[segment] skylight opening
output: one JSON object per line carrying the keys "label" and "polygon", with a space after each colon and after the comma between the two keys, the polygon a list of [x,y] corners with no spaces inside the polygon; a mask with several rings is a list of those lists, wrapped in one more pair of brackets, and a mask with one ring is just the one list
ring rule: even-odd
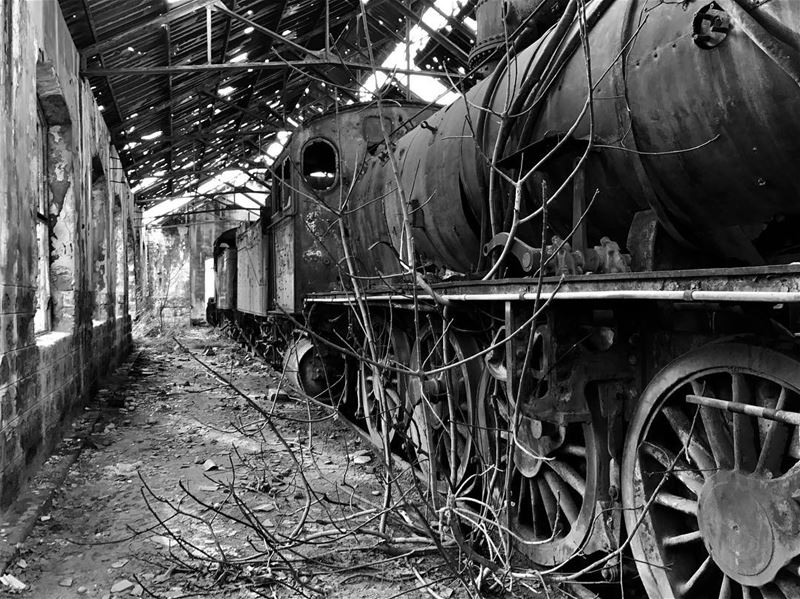
{"label": "skylight opening", "polygon": [[[396,75],[395,79],[407,86],[417,95],[425,101],[446,105],[451,103],[458,98],[458,93],[451,91],[439,81],[429,76],[405,75]],[[419,24],[410,29],[409,43],[400,41],[381,66],[387,69],[404,69],[409,66],[406,59],[407,51],[409,56],[414,57],[428,42],[431,36]],[[362,101],[370,101],[375,97],[375,93],[386,83],[389,77],[386,72],[377,72],[366,79],[359,94]],[[433,8],[429,8],[422,16],[422,21],[431,28],[437,30],[445,26],[448,20]],[[436,0],[436,7],[443,13],[453,16],[460,10],[457,0]],[[412,61],[411,68],[415,66]]]}

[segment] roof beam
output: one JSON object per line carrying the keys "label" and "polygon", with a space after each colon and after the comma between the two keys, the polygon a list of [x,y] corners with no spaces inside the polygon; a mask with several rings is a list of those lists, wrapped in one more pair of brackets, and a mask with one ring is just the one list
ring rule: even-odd
{"label": "roof beam", "polygon": [[[201,176],[211,178],[222,173],[230,171],[245,172],[243,166],[233,165],[231,166],[219,167],[215,168],[194,170],[190,169],[177,169],[169,170],[163,174],[155,175],[144,175],[139,178],[132,178],[132,181],[138,181],[151,176],[155,177],[160,181],[169,181],[185,177]],[[262,170],[268,170],[266,166]]]}
{"label": "roof beam", "polygon": [[[82,4],[88,23],[93,42],[97,42],[97,35],[94,20],[89,7],[88,0],[82,0]],[[124,121],[113,87],[109,78],[106,78],[106,84],[108,87],[109,92],[120,122]],[[105,66],[105,62],[102,55],[99,57],[101,66]]]}
{"label": "roof beam", "polygon": [[231,18],[235,18],[247,24],[256,30],[266,35],[274,40],[287,45],[302,54],[315,58],[319,58],[322,54],[304,47],[288,39],[274,31],[230,9],[223,4],[222,0],[217,0],[215,5],[218,10],[226,14]]}
{"label": "roof beam", "polygon": [[351,62],[343,60],[303,60],[257,63],[224,63],[151,67],[88,68],[81,70],[81,76],[168,76],[177,74],[205,72],[255,70],[280,70],[290,68],[300,70],[309,68],[332,67],[339,67],[362,71],[375,71],[408,75],[415,75],[445,79],[449,77],[453,79],[459,79],[464,76],[456,72],[451,73],[413,69],[391,68],[368,64]]}
{"label": "roof beam", "polygon": [[248,194],[268,195],[270,190],[254,190],[246,187],[236,186],[227,183],[223,183],[230,189],[210,192],[193,192],[185,194],[180,194],[176,196],[156,196],[152,199],[136,198],[135,202],[137,206],[145,205],[155,203],[160,203],[171,200],[195,197],[207,197],[212,199],[216,199],[220,196],[226,196],[236,194],[240,194],[263,206],[263,202],[249,196]]}
{"label": "roof beam", "polygon": [[[346,22],[354,19],[355,14],[351,12],[346,12],[339,16],[331,19],[328,25],[329,28],[334,28]],[[326,27],[326,23],[324,22],[304,34],[301,39],[308,39],[325,31]],[[372,14],[372,12],[378,9],[382,5],[390,1],[388,0],[371,0],[366,7],[367,14]]]}
{"label": "roof beam", "polygon": [[251,131],[233,131],[216,133],[200,131],[198,132],[188,132],[182,135],[178,134],[171,136],[164,136],[148,140],[130,138],[124,141],[127,143],[135,143],[141,146],[152,145],[157,145],[163,143],[178,143],[192,140],[202,142],[214,142],[220,139],[236,139],[262,136],[271,137],[279,130],[274,128]]}
{"label": "roof beam", "polygon": [[146,30],[157,28],[189,15],[200,9],[217,4],[217,0],[191,0],[191,1],[166,13],[137,24],[107,39],[95,43],[80,51],[82,58],[86,59],[114,48],[129,39]]}
{"label": "roof beam", "polygon": [[144,164],[146,164],[154,159],[162,156],[167,153],[171,151],[171,147],[168,146],[159,150],[148,154],[144,156],[130,164],[125,167],[126,172],[131,176],[133,176],[132,171]]}
{"label": "roof beam", "polygon": [[[438,7],[435,0],[421,0],[425,5],[432,9],[448,21],[452,28],[458,30],[470,40],[475,41],[475,33],[461,20],[452,15],[449,15]],[[463,13],[464,9],[463,7],[461,11]]]}
{"label": "roof beam", "polygon": [[[166,53],[168,66],[172,66],[172,54],[171,31],[170,24],[166,24],[164,28],[165,30]],[[167,131],[168,137],[172,137],[174,133],[173,112],[171,108],[167,111]],[[171,75],[168,79],[168,98],[171,103],[174,95],[173,84],[173,79]],[[168,158],[168,163],[171,170],[173,166],[174,156],[174,146],[172,142],[169,142],[170,146],[170,150]],[[170,192],[174,193],[172,186],[172,182],[170,182]]]}
{"label": "roof beam", "polygon": [[404,2],[394,2],[393,7],[410,19],[414,21],[432,37],[436,41],[461,61],[465,66],[468,62],[468,56],[461,48],[456,45],[448,38],[437,30],[425,23],[422,17],[423,15],[417,13],[405,6]]}
{"label": "roof beam", "polygon": [[[117,135],[143,119],[152,118],[154,114],[166,109],[172,109],[173,106],[180,106],[181,104],[201,95],[203,91],[213,92],[216,87],[216,82],[214,84],[202,87],[198,87],[178,94],[173,94],[173,98],[151,106],[144,104],[134,105],[130,111],[136,115],[134,118],[128,117],[125,122],[112,128],[111,131],[113,135]],[[277,127],[276,122],[270,123]]]}
{"label": "roof beam", "polygon": [[[217,101],[222,100],[219,95],[220,84],[222,80],[221,72],[217,77],[213,93],[205,91],[201,93],[210,98],[211,102],[208,108],[208,114],[207,118],[210,124],[214,123],[215,110]],[[222,43],[220,62],[225,64],[228,60],[228,52],[233,20],[229,14],[225,26],[223,44]],[[209,8],[207,19],[208,37],[208,55],[209,63],[212,63],[212,28],[211,13]],[[203,143],[198,160],[201,168],[205,168],[208,144]],[[227,11],[227,7],[221,0],[214,5],[219,9],[223,8]],[[237,0],[230,0],[232,8],[235,9],[237,4]]]}
{"label": "roof beam", "polygon": [[259,122],[271,122],[265,117],[268,115],[262,115],[243,107],[238,104],[218,95],[215,95],[206,91],[201,91],[201,94],[211,99],[215,102],[219,102],[234,109],[239,112],[254,119]]}

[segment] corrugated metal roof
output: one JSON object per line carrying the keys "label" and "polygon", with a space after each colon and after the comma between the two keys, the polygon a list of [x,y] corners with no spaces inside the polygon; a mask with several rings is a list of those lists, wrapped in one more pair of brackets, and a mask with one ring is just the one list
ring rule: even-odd
{"label": "corrugated metal roof", "polygon": [[[407,20],[414,21],[433,3],[427,0],[372,0],[366,5],[371,49],[367,44],[359,0],[224,0],[184,0],[60,0],[61,8],[83,60],[83,66],[106,119],[132,186],[155,173],[165,172],[158,183],[137,194],[139,203],[190,192],[219,169],[245,165],[271,143],[277,130],[291,129],[290,118],[297,123],[331,107],[334,102],[355,99],[365,70],[343,67],[339,62],[369,64],[369,49],[378,63],[405,37]],[[467,66],[463,59],[471,43],[469,31],[455,23],[441,32],[441,44],[433,40],[417,58],[424,69],[433,64],[454,68]],[[208,63],[207,6],[211,6],[211,62],[240,65],[203,70]],[[138,70],[180,66],[180,72],[156,73]],[[332,53],[326,56],[326,28],[330,34],[328,48]],[[327,64],[315,64],[327,58]]]}

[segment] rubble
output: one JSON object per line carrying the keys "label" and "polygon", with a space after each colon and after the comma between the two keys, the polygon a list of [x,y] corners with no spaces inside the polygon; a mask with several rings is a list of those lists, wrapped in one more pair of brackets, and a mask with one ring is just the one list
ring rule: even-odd
{"label": "rubble", "polygon": [[20,591],[24,590],[28,587],[17,578],[9,573],[4,575],[0,576],[0,584],[8,588],[13,591]]}
{"label": "rubble", "polygon": [[115,583],[110,589],[111,593],[123,593],[130,590],[134,588],[135,584],[126,579],[122,579]]}
{"label": "rubble", "polygon": [[[95,443],[87,445],[54,498],[46,522],[39,521],[10,574],[18,577],[24,570],[26,588],[32,589],[32,597],[60,597],[66,588],[74,595],[120,599],[139,596],[176,597],[195,596],[215,579],[215,571],[204,567],[194,573],[172,558],[175,554],[190,562],[207,554],[219,557],[219,547],[230,557],[246,555],[249,531],[219,516],[221,512],[234,510],[231,484],[263,529],[287,538],[298,525],[305,503],[327,495],[340,504],[316,504],[313,519],[326,517],[325,509],[339,505],[340,518],[365,509],[352,494],[375,501],[381,487],[376,476],[364,467],[346,469],[348,464],[375,462],[374,456],[353,433],[335,421],[323,419],[315,406],[311,416],[323,424],[309,436],[308,428],[296,422],[308,417],[308,406],[288,397],[275,405],[275,423],[287,446],[266,429],[249,438],[237,428],[263,426],[263,418],[200,365],[183,354],[177,355],[157,337],[145,342],[140,359],[124,386],[125,409],[102,405],[94,413],[98,424],[87,429]],[[246,366],[223,371],[248,392],[264,401],[265,379],[274,387],[275,374],[253,361],[237,358]],[[260,567],[238,574],[247,585],[314,584],[314,579],[294,583],[287,572]],[[229,369],[232,356],[241,353],[230,342],[213,337],[215,352],[203,358],[213,365]],[[370,599],[387,599],[402,589],[401,576],[376,585]],[[358,594],[346,585],[338,592],[335,577],[324,585],[331,599],[344,599]],[[354,535],[336,545],[343,555],[360,544]],[[308,520],[304,534],[321,534],[326,525]],[[181,377],[176,377],[172,365],[185,356]],[[304,477],[322,494],[315,497],[304,488]],[[171,506],[186,509],[191,516],[171,516]],[[239,594],[225,595],[226,585],[221,583],[220,596],[240,598]],[[347,492],[337,486],[345,473]],[[72,586],[58,586],[70,577]],[[147,425],[157,415],[158,423]],[[207,332],[195,333],[203,339]]]}

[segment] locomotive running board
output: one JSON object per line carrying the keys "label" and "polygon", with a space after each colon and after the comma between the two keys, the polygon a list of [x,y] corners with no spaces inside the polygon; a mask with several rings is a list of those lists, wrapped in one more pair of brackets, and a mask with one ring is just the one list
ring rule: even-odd
{"label": "locomotive running board", "polygon": [[[541,289],[537,290],[537,281],[531,278],[482,281],[456,281],[431,285],[437,297],[427,293],[399,293],[397,289],[375,289],[365,294],[364,299],[373,302],[425,302],[442,301],[455,302],[478,301],[548,301],[635,300],[687,302],[780,303],[800,303],[800,263],[787,265],[725,269],[684,270],[600,275],[578,275],[544,278]],[[305,301],[311,304],[345,304],[354,302],[354,295],[343,292],[312,294]]]}

